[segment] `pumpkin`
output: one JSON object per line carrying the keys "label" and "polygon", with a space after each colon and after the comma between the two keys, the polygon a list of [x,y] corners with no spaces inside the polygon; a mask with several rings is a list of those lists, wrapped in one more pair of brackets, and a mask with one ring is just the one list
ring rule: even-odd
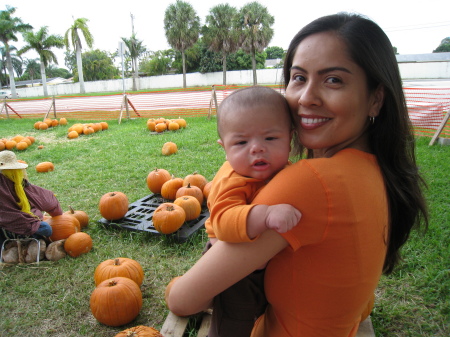
{"label": "pumpkin", "polygon": [[166,131],[167,127],[166,123],[162,122],[163,123],[159,123],[155,125],[155,130],[158,134],[159,133]]}
{"label": "pumpkin", "polygon": [[0,141],[0,151],[3,151],[6,147],[4,142]]}
{"label": "pumpkin", "polygon": [[203,175],[199,174],[196,172],[193,173],[188,175],[184,178],[184,184],[182,185],[186,185],[190,184],[192,186],[196,186],[200,188],[203,192],[204,185],[205,186],[208,181],[207,180]]}
{"label": "pumpkin", "polygon": [[164,336],[160,334],[160,332],[152,327],[151,327],[140,325],[141,326],[136,326],[122,331],[115,335],[115,337],[164,337]]}
{"label": "pumpkin", "polygon": [[44,147],[44,145],[40,145],[36,148],[41,149],[45,148]]}
{"label": "pumpkin", "polygon": [[201,212],[201,205],[197,199],[194,196],[186,195],[175,199],[174,204],[180,206],[184,209],[186,216],[186,221],[189,221],[198,218]]}
{"label": "pumpkin", "polygon": [[51,127],[52,125],[52,119],[49,118],[45,118],[43,121],[43,123],[47,124],[48,127]]}
{"label": "pumpkin", "polygon": [[100,323],[110,326],[120,326],[131,322],[137,317],[142,307],[142,293],[138,285],[131,279],[124,277],[114,277],[104,281],[97,286],[92,293],[90,299],[90,308],[93,315]]}
{"label": "pumpkin", "polygon": [[163,155],[167,156],[173,154],[177,153],[178,149],[176,144],[172,142],[166,142],[163,146],[161,151]]}
{"label": "pumpkin", "polygon": [[50,241],[57,241],[68,238],[71,235],[75,233],[80,231],[80,225],[78,220],[74,217],[66,214],[61,214],[63,215],[54,216],[46,220],[52,228],[52,234],[50,237]]}
{"label": "pumpkin", "polygon": [[29,145],[28,144],[28,143],[24,141],[21,141],[16,144],[16,149],[21,151],[27,149]]}
{"label": "pumpkin", "polygon": [[189,195],[193,196],[197,198],[200,204],[202,204],[204,199],[202,190],[198,187],[190,184],[189,182],[188,185],[179,188],[176,194],[176,198],[178,198],[182,196]]}
{"label": "pumpkin", "polygon": [[107,220],[116,220],[120,219],[124,217],[128,211],[129,204],[128,197],[124,193],[115,191],[117,192],[109,192],[105,194],[100,198],[99,205],[99,210],[102,216]]}
{"label": "pumpkin", "polygon": [[180,128],[186,128],[187,124],[185,120],[181,118],[179,118],[174,121],[178,124],[179,124]]}
{"label": "pumpkin", "polygon": [[104,261],[99,264],[96,268],[94,274],[94,279],[96,286],[102,282],[107,279],[115,277],[126,277],[133,280],[139,287],[142,283],[144,278],[144,273],[143,269],[139,263],[135,260],[128,258],[119,257],[121,258],[109,259]]}
{"label": "pumpkin", "polygon": [[83,134],[88,135],[92,134],[96,131],[90,126],[85,126],[83,129]]}
{"label": "pumpkin", "polygon": [[44,122],[41,122],[39,125],[39,130],[47,130],[48,128],[48,124]]}
{"label": "pumpkin", "polygon": [[24,139],[25,137],[21,135],[17,135],[13,137],[10,139],[16,141],[16,143],[18,143]]}
{"label": "pumpkin", "polygon": [[51,127],[55,127],[59,125],[59,121],[57,119],[53,119],[52,121],[51,119]]}
{"label": "pumpkin", "polygon": [[79,137],[79,133],[77,131],[73,130],[68,133],[68,138],[70,139],[74,139]]}
{"label": "pumpkin", "polygon": [[186,219],[186,215],[184,209],[180,206],[173,203],[163,203],[157,207],[153,213],[152,219],[154,228],[161,234],[169,234],[174,232],[178,230],[184,223]]}
{"label": "pumpkin", "polygon": [[164,183],[161,188],[161,196],[166,199],[171,200],[175,200],[176,198],[176,194],[177,190],[183,186],[183,179],[181,178],[175,178],[172,174],[172,179],[169,180]]}
{"label": "pumpkin", "polygon": [[79,134],[81,134],[83,130],[84,125],[80,123],[77,123],[73,125],[69,128],[69,132],[73,130],[74,131],[75,131]]}
{"label": "pumpkin", "polygon": [[25,142],[26,142],[28,146],[31,146],[33,143],[30,138],[26,137],[25,137],[20,141]]}
{"label": "pumpkin", "polygon": [[67,119],[63,117],[64,118],[60,118],[59,123],[61,125],[67,125]]}
{"label": "pumpkin", "polygon": [[178,123],[171,121],[170,123],[169,121],[168,128],[171,132],[172,131],[178,130],[180,127]]}
{"label": "pumpkin", "polygon": [[212,181],[209,181],[203,188],[203,194],[205,199],[208,199],[211,189],[212,185]]}
{"label": "pumpkin", "polygon": [[89,252],[92,248],[93,243],[91,238],[89,234],[82,232],[78,232],[69,236],[65,241],[64,245],[64,249],[69,256],[73,257],[77,257],[81,255]]}
{"label": "pumpkin", "polygon": [[107,122],[100,122],[101,127],[102,131],[105,130],[106,130],[110,127],[109,126]]}
{"label": "pumpkin", "polygon": [[69,207],[69,211],[67,211],[63,214],[68,214],[73,216],[76,217],[80,224],[81,229],[87,227],[89,223],[89,217],[86,212],[79,210],[74,210],[70,205]]}
{"label": "pumpkin", "polygon": [[54,164],[50,162],[42,162],[37,165],[36,166],[36,171],[39,172],[49,172],[54,170]]}
{"label": "pumpkin", "polygon": [[156,125],[154,121],[155,120],[150,120],[148,121],[147,122],[147,127],[149,131],[155,132],[155,129]]}
{"label": "pumpkin", "polygon": [[11,150],[15,148],[17,144],[17,142],[13,140],[8,140],[5,142],[5,146],[7,150]]}
{"label": "pumpkin", "polygon": [[148,175],[146,179],[146,182],[148,187],[153,193],[160,194],[161,192],[162,185],[167,181],[171,179],[171,174],[167,171],[168,170],[155,168],[155,170],[151,171]]}
{"label": "pumpkin", "polygon": [[40,128],[40,124],[43,122],[40,121],[38,121],[34,123],[34,129],[39,130]]}

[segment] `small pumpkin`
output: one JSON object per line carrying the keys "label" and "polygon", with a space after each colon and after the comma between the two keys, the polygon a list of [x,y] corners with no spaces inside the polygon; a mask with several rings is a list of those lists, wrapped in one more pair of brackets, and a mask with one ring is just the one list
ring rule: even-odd
{"label": "small pumpkin", "polygon": [[161,151],[163,156],[164,155],[166,156],[171,155],[177,153],[178,149],[176,144],[172,142],[166,142],[163,146]]}
{"label": "small pumpkin", "polygon": [[161,133],[167,130],[167,124],[163,122],[161,123],[159,123],[155,125],[155,130],[157,133]]}
{"label": "small pumpkin", "polygon": [[109,192],[105,194],[100,198],[99,205],[99,210],[102,216],[107,220],[116,220],[120,219],[124,217],[128,211],[129,204],[128,197],[124,193],[115,191],[117,192]]}
{"label": "small pumpkin", "polygon": [[92,293],[90,299],[90,308],[93,315],[100,323],[110,326],[120,326],[131,322],[137,317],[142,307],[142,293],[138,285],[131,279],[124,277],[114,277],[104,281],[97,286]]}
{"label": "small pumpkin", "polygon": [[168,170],[155,168],[155,170],[151,171],[148,175],[146,179],[146,181],[147,185],[150,190],[151,191],[156,194],[160,194],[161,192],[162,185],[167,181],[171,179],[171,174],[167,171]]}
{"label": "small pumpkin", "polygon": [[180,128],[186,128],[187,124],[185,120],[183,118],[179,118],[174,120],[178,125],[179,123]]}
{"label": "small pumpkin", "polygon": [[39,125],[39,130],[47,130],[49,126],[48,125],[47,123],[43,122],[42,121]]}
{"label": "small pumpkin", "polygon": [[89,252],[92,248],[93,244],[92,239],[89,234],[82,232],[78,232],[69,236],[65,241],[64,245],[64,249],[69,256],[73,257],[77,257],[81,255]]}
{"label": "small pumpkin", "polygon": [[49,172],[54,170],[54,164],[51,162],[42,162],[36,165],[36,171],[39,172]]}
{"label": "small pumpkin", "polygon": [[204,186],[203,190],[203,194],[205,199],[208,199],[211,189],[212,185],[212,181],[210,181]]}
{"label": "small pumpkin", "polygon": [[190,184],[192,186],[196,186],[200,188],[203,191],[204,186],[207,184],[208,180],[202,175],[196,172],[193,173],[188,175],[184,178],[184,184],[182,185],[186,185]]}
{"label": "small pumpkin", "polygon": [[68,214],[73,216],[76,217],[80,224],[81,229],[82,229],[88,226],[89,222],[89,217],[86,212],[85,212],[81,210],[74,210],[69,204],[69,211],[67,211],[63,214]]}
{"label": "small pumpkin", "polygon": [[118,276],[122,277],[126,277],[131,279],[136,282],[139,286],[142,284],[144,277],[144,272],[142,267],[138,261],[128,258],[121,257],[119,258],[109,259],[102,262],[96,267],[94,274],[94,279],[96,286],[102,282],[107,279]]}
{"label": "small pumpkin", "polygon": [[197,198],[200,204],[202,204],[204,199],[202,190],[197,186],[191,185],[189,182],[188,185],[184,186],[179,189],[178,190],[176,194],[176,198],[178,198],[182,196],[189,195],[193,196]]}
{"label": "small pumpkin", "polygon": [[28,143],[24,141],[21,141],[16,144],[16,149],[22,151],[27,149],[29,145],[28,144]]}
{"label": "small pumpkin", "polygon": [[147,123],[147,129],[150,131],[155,132],[155,130],[156,124],[154,120],[148,120]]}
{"label": "small pumpkin", "polygon": [[79,137],[79,133],[77,131],[73,130],[71,130],[70,132],[69,130],[68,137],[70,139],[74,139]]}
{"label": "small pumpkin", "polygon": [[173,131],[175,131],[179,129],[180,128],[179,124],[173,121],[170,121],[168,125],[168,130]]}
{"label": "small pumpkin", "polygon": [[68,122],[66,118],[62,117],[61,119],[60,117],[59,124],[62,125],[67,125]]}
{"label": "small pumpkin", "polygon": [[167,181],[162,185],[161,192],[161,196],[166,199],[171,200],[175,200],[176,198],[176,194],[177,190],[183,186],[183,179],[181,178],[177,178],[172,175],[172,179],[171,179]]}
{"label": "small pumpkin", "polygon": [[50,237],[50,241],[58,241],[63,239],[67,239],[71,235],[81,230],[80,224],[76,217],[66,214],[61,214],[61,215],[50,217],[47,221],[52,228],[52,234]]}
{"label": "small pumpkin", "polygon": [[141,326],[136,326],[122,331],[115,335],[115,337],[164,337],[160,332],[152,327],[151,327],[140,325]]}
{"label": "small pumpkin", "polygon": [[152,219],[154,228],[161,234],[169,234],[174,232],[178,230],[184,223],[186,219],[186,215],[184,209],[180,206],[173,203],[163,203],[157,207],[153,213]]}
{"label": "small pumpkin", "polygon": [[181,206],[184,210],[186,214],[186,221],[189,221],[198,218],[201,212],[201,205],[197,199],[194,196],[186,195],[175,199],[174,204]]}
{"label": "small pumpkin", "polygon": [[108,129],[109,128],[109,124],[106,122],[100,122],[100,123],[102,130],[103,131]]}

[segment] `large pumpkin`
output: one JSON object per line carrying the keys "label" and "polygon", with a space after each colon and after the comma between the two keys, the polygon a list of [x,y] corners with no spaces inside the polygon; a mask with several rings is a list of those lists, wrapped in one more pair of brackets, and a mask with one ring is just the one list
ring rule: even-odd
{"label": "large pumpkin", "polygon": [[131,279],[124,277],[115,277],[106,280],[99,284],[92,293],[90,299],[90,308],[93,315],[99,322],[109,326],[120,326],[131,322],[137,317],[142,307],[142,293],[138,285]]}
{"label": "large pumpkin", "polygon": [[200,188],[203,191],[204,186],[206,185],[208,181],[207,180],[204,176],[196,172],[193,173],[188,175],[184,178],[184,182],[183,185],[187,185],[189,184],[192,186],[196,186]]}
{"label": "large pumpkin", "polygon": [[86,212],[85,212],[81,210],[74,210],[70,205],[69,207],[69,211],[64,212],[64,214],[72,215],[72,216],[76,217],[80,224],[81,228],[81,229],[88,226],[89,222],[89,217]]}
{"label": "large pumpkin", "polygon": [[160,233],[165,234],[169,234],[174,232],[178,230],[182,226],[186,219],[186,215],[184,209],[180,206],[173,203],[162,203],[153,213],[152,220],[154,228]]}
{"label": "large pumpkin", "polygon": [[183,179],[172,176],[172,179],[171,179],[167,181],[162,185],[161,192],[161,196],[166,199],[171,200],[175,200],[176,198],[176,194],[179,188],[183,187]]}
{"label": "large pumpkin", "polygon": [[63,215],[54,216],[46,220],[52,228],[52,234],[50,237],[50,241],[56,241],[66,239],[71,235],[80,231],[81,229],[79,221],[75,217],[65,214],[61,214]]}
{"label": "large pumpkin", "polygon": [[151,192],[155,193],[156,194],[160,194],[161,192],[162,185],[167,181],[171,179],[171,174],[167,171],[168,170],[155,168],[155,170],[151,171],[148,175],[146,179],[146,181],[147,185]]}
{"label": "large pumpkin", "polygon": [[189,195],[193,196],[197,198],[200,204],[202,204],[204,199],[202,190],[198,187],[190,184],[189,182],[188,185],[179,188],[176,194],[176,198],[178,198],[182,196]]}
{"label": "large pumpkin", "polygon": [[186,221],[189,221],[198,218],[201,212],[201,206],[198,200],[194,196],[186,195],[181,197],[180,197],[175,200],[174,203],[175,204],[182,207],[184,210],[186,214]]}
{"label": "large pumpkin", "polygon": [[109,259],[104,261],[97,266],[95,270],[94,275],[95,284],[97,285],[107,279],[118,276],[122,277],[126,277],[131,279],[136,282],[139,286],[142,284],[144,277],[144,273],[143,269],[139,263],[135,260],[128,258],[122,258]]}
{"label": "large pumpkin", "polygon": [[89,234],[82,232],[78,232],[71,235],[65,240],[64,245],[64,249],[69,256],[73,257],[77,257],[81,255],[89,252],[92,248],[93,244],[92,239]]}
{"label": "large pumpkin", "polygon": [[129,204],[127,196],[124,193],[115,191],[116,192],[110,192],[105,194],[100,198],[99,205],[99,210],[102,216],[107,220],[116,220],[120,219],[124,217],[128,211]]}
{"label": "large pumpkin", "polygon": [[164,336],[160,334],[160,332],[152,327],[145,326],[139,325],[141,326],[136,326],[122,331],[115,335],[115,337],[164,337]]}

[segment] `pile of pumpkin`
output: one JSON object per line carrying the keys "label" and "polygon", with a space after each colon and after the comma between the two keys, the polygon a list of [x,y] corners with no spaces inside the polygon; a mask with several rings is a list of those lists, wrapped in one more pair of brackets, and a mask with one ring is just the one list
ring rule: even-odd
{"label": "pile of pumpkin", "polygon": [[[90,301],[90,308],[93,315],[99,322],[106,325],[115,327],[127,324],[134,320],[138,316],[143,304],[143,296],[140,288],[144,279],[144,271],[139,262],[130,258],[121,257],[102,261],[96,268],[94,274],[94,279],[96,287],[91,294]],[[116,335],[117,337],[122,336],[139,336],[146,332],[145,336],[161,336],[157,330],[151,327],[137,326],[123,331]]]}
{"label": "pile of pumpkin", "polygon": [[49,128],[55,127],[59,125],[67,125],[67,119],[63,117],[64,118],[57,119],[45,118],[42,122],[40,121],[34,123],[34,129],[39,130],[46,130]]}
{"label": "pile of pumpkin", "polygon": [[[46,259],[52,261],[56,261],[68,255],[75,258],[90,251],[93,244],[90,235],[81,231],[89,224],[89,218],[86,212],[79,210],[75,210],[69,206],[70,210],[60,215],[52,217],[50,216],[44,216],[44,221],[48,222],[52,228],[52,234],[49,239],[51,243],[47,246],[46,242],[40,238],[39,243],[39,254],[40,260]],[[10,241],[5,244],[5,249],[3,253],[3,261],[6,263],[29,263],[37,261],[38,251],[38,243],[34,240],[30,241]]]}
{"label": "pile of pumpkin", "polygon": [[69,139],[73,139],[77,138],[81,135],[88,135],[101,131],[108,130],[109,126],[107,122],[99,122],[97,123],[76,123],[69,127],[67,136]]}
{"label": "pile of pumpkin", "polygon": [[151,118],[147,120],[147,129],[153,132],[161,133],[165,131],[175,131],[184,128],[186,128],[187,124],[186,122],[183,118],[173,119],[167,119],[160,117],[162,118]]}
{"label": "pile of pumpkin", "polygon": [[35,138],[32,136],[27,136],[17,135],[13,137],[8,139],[9,138],[1,138],[0,141],[0,151],[5,150],[12,150],[16,149],[17,150],[22,151],[26,149],[35,143]]}

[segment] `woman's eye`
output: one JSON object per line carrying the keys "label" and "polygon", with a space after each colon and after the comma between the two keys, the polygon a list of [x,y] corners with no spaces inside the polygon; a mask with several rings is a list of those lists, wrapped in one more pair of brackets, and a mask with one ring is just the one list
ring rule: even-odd
{"label": "woman's eye", "polygon": [[301,75],[295,74],[297,75],[293,75],[292,78],[292,80],[297,81],[305,82],[303,81],[305,81],[305,77]]}
{"label": "woman's eye", "polygon": [[342,83],[342,80],[336,77],[330,77],[325,81],[328,83],[333,84],[337,84]]}

